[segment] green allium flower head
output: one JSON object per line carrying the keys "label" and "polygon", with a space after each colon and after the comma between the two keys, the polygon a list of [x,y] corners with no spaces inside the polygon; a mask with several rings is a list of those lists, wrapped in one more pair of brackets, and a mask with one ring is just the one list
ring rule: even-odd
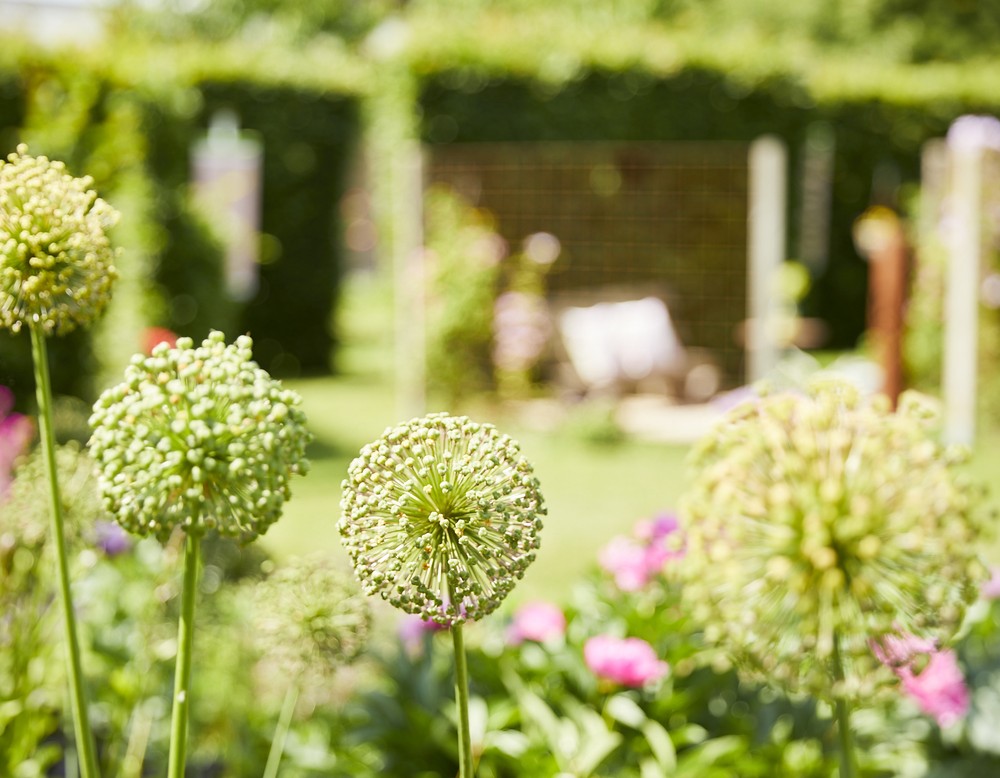
{"label": "green allium flower head", "polygon": [[89,189],[93,182],[89,177],[75,178],[68,174],[63,163],[29,155],[23,143],[6,161],[0,160],[0,325],[17,333],[23,325],[40,325],[47,334],[61,334],[94,321],[107,306],[117,274],[113,264],[116,254],[106,234],[118,219],[118,213]]}
{"label": "green allium flower head", "polygon": [[103,392],[89,421],[93,432],[89,445],[99,468],[98,487],[106,507],[128,532],[166,539],[177,526],[197,535],[209,530],[252,541],[278,519],[289,494],[290,476],[308,471],[305,448],[310,439],[297,393],[284,389],[251,359],[252,340],[244,335],[228,346],[222,333],[214,331],[196,348],[190,338],[179,338],[174,349],[160,343],[147,358],[137,354],[126,369],[124,382]]}
{"label": "green allium flower head", "polygon": [[343,488],[339,531],[366,593],[377,593],[396,607],[446,626],[480,618],[493,611],[513,588],[535,556],[545,511],[537,480],[516,442],[490,425],[444,414],[434,414],[388,429],[380,439],[366,446],[351,464]]}
{"label": "green allium flower head", "polygon": [[[774,394],[737,406],[692,453],[693,481],[680,506],[687,530],[687,554],[681,567],[687,603],[705,628],[706,639],[725,649],[748,675],[790,688],[845,697],[873,693],[880,673],[868,641],[903,631],[942,643],[954,638],[967,606],[976,599],[985,570],[975,554],[987,524],[980,493],[955,472],[961,453],[940,446],[931,435],[936,413],[928,398],[906,392],[894,414],[884,397],[866,401],[847,383],[825,379],[812,383],[803,394]],[[838,662],[846,676],[834,684]]]}
{"label": "green allium flower head", "polygon": [[349,663],[359,656],[366,645],[371,627],[371,611],[367,600],[348,571],[332,563],[325,556],[314,555],[293,560],[274,571],[270,576],[253,587],[253,620],[256,642],[264,654],[293,676],[307,675],[320,679],[328,677],[336,667]]}

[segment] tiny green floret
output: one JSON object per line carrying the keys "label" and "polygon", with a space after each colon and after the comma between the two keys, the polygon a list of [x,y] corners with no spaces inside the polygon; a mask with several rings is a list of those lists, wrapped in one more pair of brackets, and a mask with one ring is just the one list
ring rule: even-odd
{"label": "tiny green floret", "polygon": [[100,316],[110,299],[112,287],[117,275],[114,263],[116,253],[106,233],[117,221],[119,214],[89,188],[94,183],[90,177],[75,178],[67,173],[62,162],[27,155],[27,147],[21,144],[15,153],[0,161],[0,325],[14,332],[26,325],[39,327],[47,334],[62,334],[91,323]]}
{"label": "tiny green floret", "polygon": [[908,391],[893,413],[884,397],[865,399],[848,383],[822,378],[802,393],[776,393],[736,407],[692,453],[693,479],[680,507],[687,531],[687,552],[680,569],[685,580],[684,597],[693,614],[704,626],[706,639],[724,649],[748,676],[790,689],[854,699],[875,693],[884,674],[870,648],[871,641],[902,631],[944,644],[956,635],[967,607],[976,600],[985,569],[977,555],[989,527],[980,489],[967,482],[957,468],[962,452],[939,444],[933,436],[936,411],[930,399]]}
{"label": "tiny green floret", "polygon": [[278,517],[290,495],[290,476],[307,473],[306,446],[311,439],[297,393],[286,389],[251,360],[252,339],[244,335],[228,346],[222,333],[214,331],[196,348],[190,338],[180,338],[173,349],[162,343],[148,356],[136,355],[126,369],[124,382],[105,391],[95,404],[90,423],[93,432],[89,445],[99,469],[98,488],[107,509],[128,532],[166,540],[177,526],[197,537],[210,530],[246,541],[263,534]]}
{"label": "tiny green floret", "polygon": [[495,610],[534,560],[545,510],[537,479],[516,442],[490,425],[442,413],[417,418],[387,430],[379,440],[365,446],[349,468],[343,487],[339,532],[366,594],[379,596],[401,609],[446,626],[480,618]]}

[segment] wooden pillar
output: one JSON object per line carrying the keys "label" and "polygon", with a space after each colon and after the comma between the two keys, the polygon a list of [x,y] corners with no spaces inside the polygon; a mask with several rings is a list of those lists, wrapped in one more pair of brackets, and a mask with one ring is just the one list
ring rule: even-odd
{"label": "wooden pillar", "polygon": [[904,386],[902,351],[905,306],[907,297],[909,269],[909,251],[903,226],[898,216],[888,208],[874,207],[867,210],[856,222],[854,232],[855,242],[859,250],[869,262],[869,278],[867,331],[883,374],[882,392],[888,396],[894,407]]}

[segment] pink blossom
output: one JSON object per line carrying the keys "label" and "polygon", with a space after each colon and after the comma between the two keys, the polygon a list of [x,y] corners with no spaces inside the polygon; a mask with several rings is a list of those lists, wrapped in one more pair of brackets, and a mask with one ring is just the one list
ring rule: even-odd
{"label": "pink blossom", "polygon": [[634,540],[625,536],[616,536],[599,553],[598,561],[602,568],[613,575],[618,588],[628,592],[641,590],[651,578],[645,546]]}
{"label": "pink blossom", "polygon": [[909,666],[919,655],[933,654],[938,649],[934,641],[917,637],[908,633],[899,633],[892,635],[885,635],[879,640],[870,642],[871,648],[880,662],[895,670],[901,667]]}
{"label": "pink blossom", "polygon": [[987,600],[992,600],[1000,598],[1000,567],[996,566],[990,568],[991,577],[987,582],[983,584],[980,590],[981,597]]}
{"label": "pink blossom", "polygon": [[614,576],[616,584],[621,591],[638,591],[648,584],[651,579],[662,572],[665,564],[669,561],[683,556],[683,551],[676,548],[672,537],[679,527],[676,517],[668,514],[649,521],[642,521],[636,524],[632,537],[616,536],[599,552],[598,561],[602,568]]}
{"label": "pink blossom", "polygon": [[412,652],[419,650],[423,642],[424,635],[445,630],[449,628],[415,614],[407,614],[400,621],[397,628],[397,633],[407,650]]}
{"label": "pink blossom", "polygon": [[660,679],[669,671],[669,665],[658,658],[652,646],[644,640],[637,638],[619,638],[608,635],[600,635],[588,639],[584,646],[584,659],[589,669],[600,677],[625,686],[640,687]]}
{"label": "pink blossom", "polygon": [[26,450],[34,435],[35,429],[34,422],[28,417],[18,413],[11,413],[14,399],[13,394],[7,387],[0,386],[0,498],[5,494],[11,483],[14,465],[16,461]]}
{"label": "pink blossom", "polygon": [[[923,712],[934,717],[940,726],[944,727],[956,722],[966,714],[970,703],[970,694],[954,652],[947,649],[939,649],[934,642],[905,633],[889,635],[871,643],[873,651],[881,662],[891,668],[901,681],[904,692],[916,702]],[[928,660],[922,670],[917,670],[921,656]]]}
{"label": "pink blossom", "polygon": [[547,602],[533,602],[521,606],[515,613],[507,634],[508,641],[513,645],[518,645],[526,640],[541,642],[547,642],[558,638],[565,634],[566,626],[566,619],[564,613],[556,606]]}
{"label": "pink blossom", "polygon": [[942,650],[931,654],[928,663],[919,673],[915,673],[912,665],[897,670],[905,691],[913,699],[925,713],[934,717],[940,726],[947,727],[964,717],[968,710],[970,702],[970,694],[956,656],[952,650]]}

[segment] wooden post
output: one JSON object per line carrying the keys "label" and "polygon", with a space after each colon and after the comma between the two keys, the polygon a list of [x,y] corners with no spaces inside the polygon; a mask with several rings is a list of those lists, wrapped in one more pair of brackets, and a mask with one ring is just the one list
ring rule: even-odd
{"label": "wooden post", "polygon": [[882,207],[874,207],[867,210],[855,223],[854,236],[857,247],[869,262],[869,280],[867,329],[883,373],[882,392],[887,395],[894,408],[904,385],[902,351],[902,341],[909,266],[909,250],[901,221],[892,210]]}

